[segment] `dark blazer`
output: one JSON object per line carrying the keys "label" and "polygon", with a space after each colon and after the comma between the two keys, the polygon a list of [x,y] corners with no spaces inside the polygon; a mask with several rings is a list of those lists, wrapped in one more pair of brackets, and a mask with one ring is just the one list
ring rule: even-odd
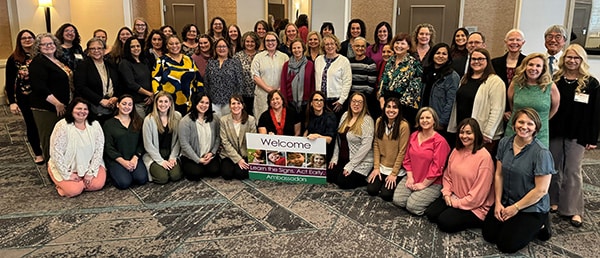
{"label": "dark blazer", "polygon": [[[506,62],[508,54],[509,53],[507,53],[502,56],[492,59],[492,65],[496,73],[503,81],[508,93],[508,89],[509,85],[506,71]],[[526,56],[525,55],[521,53],[518,58],[517,67],[521,64],[523,60]],[[511,109],[509,104],[508,95],[507,93],[507,95],[505,109],[505,111],[510,111]]]}
{"label": "dark blazer", "polygon": [[56,112],[55,106],[48,102],[46,99],[50,94],[54,95],[60,102],[66,106],[69,104],[71,91],[70,90],[70,81],[66,72],[42,54],[39,54],[32,59],[29,68],[29,76],[32,89],[30,107],[35,108],[44,109],[49,111]]}
{"label": "dark blazer", "polygon": [[[492,65],[496,73],[504,82],[507,88],[509,87],[508,80],[506,70],[506,62],[508,54],[509,53],[507,53],[502,56],[498,57],[492,59]],[[523,60],[526,56],[525,55],[521,53],[518,58],[517,67],[521,64]]]}
{"label": "dark blazer", "polygon": [[[74,75],[74,84],[76,95],[88,100],[92,104],[97,105],[104,98],[103,93],[103,84],[99,73],[94,62],[91,58],[87,58],[82,62],[80,63],[77,70]],[[113,96],[119,97],[122,93],[119,84],[119,74],[114,64],[109,61],[104,61],[105,66],[113,85]]]}

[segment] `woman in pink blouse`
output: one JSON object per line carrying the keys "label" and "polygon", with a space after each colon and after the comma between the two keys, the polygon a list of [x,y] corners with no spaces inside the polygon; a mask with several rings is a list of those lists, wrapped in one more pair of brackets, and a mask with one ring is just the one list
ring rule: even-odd
{"label": "woman in pink blouse", "polygon": [[442,188],[442,174],[450,148],[444,137],[435,131],[439,124],[439,118],[433,109],[429,107],[423,107],[417,113],[417,131],[411,134],[409,140],[408,145],[403,164],[406,171],[406,176],[400,182],[394,193],[393,200],[394,204],[403,208],[406,208],[408,212],[417,215],[422,215],[430,204],[437,199]]}
{"label": "woman in pink blouse", "polygon": [[494,174],[494,166],[491,156],[484,146],[483,137],[478,122],[472,118],[466,118],[459,123],[459,133],[455,148],[450,155],[447,167],[443,177],[442,196],[432,203],[425,213],[429,220],[437,224],[440,231],[451,233],[458,232],[470,228],[478,228],[482,226],[485,217],[494,201],[494,193],[492,189]]}

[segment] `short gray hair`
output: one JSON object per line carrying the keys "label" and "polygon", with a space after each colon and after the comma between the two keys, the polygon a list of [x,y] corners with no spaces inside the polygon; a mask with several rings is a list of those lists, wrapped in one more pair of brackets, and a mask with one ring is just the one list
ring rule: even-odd
{"label": "short gray hair", "polygon": [[563,25],[552,25],[545,31],[544,36],[548,35],[553,32],[556,33],[560,33],[566,41],[567,37],[566,30]]}

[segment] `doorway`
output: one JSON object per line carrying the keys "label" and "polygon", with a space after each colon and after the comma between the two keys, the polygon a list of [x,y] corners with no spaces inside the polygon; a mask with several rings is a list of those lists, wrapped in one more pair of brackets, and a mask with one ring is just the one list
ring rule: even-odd
{"label": "doorway", "polygon": [[436,31],[436,37],[435,42],[451,42],[454,31],[458,28],[460,12],[460,0],[410,0],[406,1],[398,0],[397,4],[398,8],[396,13],[397,17],[396,22],[396,34],[400,32],[412,33],[417,24],[428,23],[432,24]]}
{"label": "doorway", "polygon": [[205,17],[204,0],[164,0],[163,10],[164,20],[165,24],[173,26],[178,33],[181,33],[182,28],[187,24],[195,24],[199,30],[199,34],[203,34],[206,30],[205,21]]}

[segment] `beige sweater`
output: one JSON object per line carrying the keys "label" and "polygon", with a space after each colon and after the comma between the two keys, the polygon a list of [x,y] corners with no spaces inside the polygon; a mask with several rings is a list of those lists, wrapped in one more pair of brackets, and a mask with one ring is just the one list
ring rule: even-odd
{"label": "beige sweater", "polygon": [[[374,151],[374,168],[379,168],[380,164],[386,167],[392,167],[392,171],[391,175],[397,176],[402,165],[406,151],[410,134],[409,124],[404,120],[400,123],[400,134],[397,140],[393,140],[391,134],[388,135],[384,134],[383,138],[379,139],[376,134],[376,129],[375,132],[375,138],[373,147]],[[377,119],[376,127],[377,129],[381,121],[381,117]]]}

